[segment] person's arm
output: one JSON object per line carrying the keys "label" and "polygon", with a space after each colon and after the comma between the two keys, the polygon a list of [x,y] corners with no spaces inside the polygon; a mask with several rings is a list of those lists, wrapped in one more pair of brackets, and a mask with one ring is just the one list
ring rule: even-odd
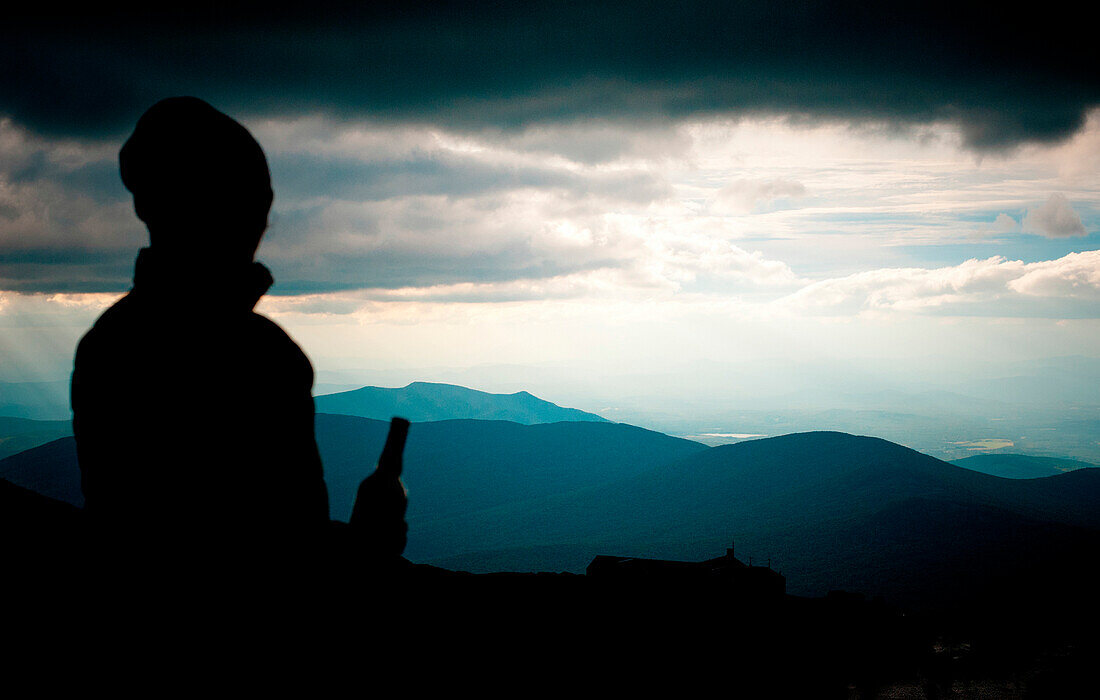
{"label": "person's arm", "polygon": [[289,404],[282,413],[283,418],[288,421],[285,431],[274,436],[280,440],[280,456],[287,464],[286,474],[291,477],[293,493],[289,495],[296,499],[301,510],[299,517],[304,524],[327,525],[329,518],[329,499],[324,477],[322,461],[315,435],[315,408],[312,395],[313,373],[312,365],[295,345],[296,356],[294,361],[297,366],[295,372],[298,382],[288,398]]}
{"label": "person's arm", "polygon": [[85,501],[85,511],[96,513],[104,506],[102,494],[111,490],[103,488],[105,479],[109,479],[109,465],[103,457],[110,440],[106,432],[110,430],[110,406],[103,405],[104,395],[100,388],[99,379],[101,372],[94,336],[90,333],[79,342],[75,358],[70,390],[70,401],[73,414],[72,424],[81,476],[81,486]]}
{"label": "person's arm", "polygon": [[[315,408],[311,392],[307,390],[308,409],[304,410],[310,416],[303,427],[304,436],[300,445],[307,498],[305,506],[307,510],[306,516],[307,520],[327,524],[330,517],[329,497],[323,473],[323,466],[315,435]],[[312,387],[312,379],[309,386]]]}

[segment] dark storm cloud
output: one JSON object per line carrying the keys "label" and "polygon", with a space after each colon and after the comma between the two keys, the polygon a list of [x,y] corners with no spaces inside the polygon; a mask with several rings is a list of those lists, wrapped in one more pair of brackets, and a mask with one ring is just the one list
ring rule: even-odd
{"label": "dark storm cloud", "polygon": [[6,182],[16,185],[31,185],[41,181],[48,180],[57,185],[93,198],[102,203],[130,200],[130,196],[121,183],[117,162],[98,160],[69,169],[61,168],[49,161],[45,153],[39,152],[34,154],[18,167],[7,173],[0,170],[0,174]]}
{"label": "dark storm cloud", "polygon": [[267,261],[275,271],[283,273],[271,291],[272,295],[294,295],[352,290],[365,288],[386,290],[466,283],[496,283],[545,280],[559,276],[606,268],[618,268],[624,265],[624,259],[614,257],[571,260],[540,257],[522,242],[509,249],[483,252],[465,257],[438,255],[425,255],[418,251],[379,250],[369,255],[349,255],[331,254],[316,256],[311,266],[298,261]]}
{"label": "dark storm cloud", "polygon": [[593,196],[637,203],[646,203],[671,194],[669,184],[651,174],[637,173],[580,174],[560,168],[480,163],[470,158],[434,153],[406,159],[381,161],[300,154],[277,155],[270,158],[274,184],[281,197],[288,194],[294,198],[321,197],[366,201],[416,195],[441,195],[459,197],[528,188],[564,192],[577,198]]}
{"label": "dark storm cloud", "polygon": [[290,12],[256,4],[199,13],[94,8],[60,21],[26,14],[10,19],[0,33],[0,110],[45,133],[122,134],[154,100],[170,94],[198,94],[233,114],[323,113],[444,124],[451,128],[509,128],[582,119],[659,120],[717,114],[786,114],[805,119],[917,124],[946,119],[960,125],[970,147],[985,150],[1064,138],[1082,125],[1085,111],[1100,99],[1089,25],[1071,6],[1048,3],[1025,13],[1005,6],[927,3],[692,2],[391,3],[322,7]]}
{"label": "dark storm cloud", "polygon": [[135,254],[134,251],[102,250],[73,248],[68,250],[48,249],[32,249],[17,251],[4,251],[0,259],[0,289],[26,293],[80,293],[123,292],[129,288]]}

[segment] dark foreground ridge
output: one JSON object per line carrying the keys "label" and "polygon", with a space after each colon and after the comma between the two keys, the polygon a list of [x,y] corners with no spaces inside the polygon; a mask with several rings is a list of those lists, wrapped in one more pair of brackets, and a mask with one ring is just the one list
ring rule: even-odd
{"label": "dark foreground ridge", "polygon": [[[489,694],[533,691],[623,693],[708,692],[717,681],[741,697],[898,697],[1059,697],[1087,680],[1096,644],[1092,630],[1099,617],[1091,594],[1049,595],[1056,571],[1036,571],[1034,579],[1006,581],[1002,592],[977,605],[910,614],[881,600],[838,591],[816,598],[788,595],[783,576],[769,567],[746,565],[732,553],[698,562],[595,555],[585,575],[545,573],[468,574],[399,560],[394,566],[369,565],[355,555],[338,522],[326,547],[274,554],[242,551],[231,559],[210,560],[176,551],[149,551],[125,560],[89,555],[81,510],[0,480],[0,528],[11,534],[4,557],[7,637],[50,645],[86,644],[83,654],[88,661],[126,653],[129,664],[152,662],[194,652],[194,639],[202,639],[204,653],[247,659],[273,651],[294,656],[294,664],[349,661],[361,668],[416,678],[419,689],[438,693],[472,682]],[[93,636],[106,627],[121,635],[121,646],[96,647]]]}

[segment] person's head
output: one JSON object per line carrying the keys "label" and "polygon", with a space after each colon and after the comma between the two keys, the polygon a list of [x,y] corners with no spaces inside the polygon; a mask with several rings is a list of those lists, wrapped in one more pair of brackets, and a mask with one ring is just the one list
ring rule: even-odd
{"label": "person's head", "polygon": [[151,248],[176,257],[225,261],[251,260],[266,226],[273,195],[267,163],[261,147],[241,124],[196,97],[175,97],[161,100],[144,113],[118,155],[123,183],[133,195],[135,210],[150,232]]}

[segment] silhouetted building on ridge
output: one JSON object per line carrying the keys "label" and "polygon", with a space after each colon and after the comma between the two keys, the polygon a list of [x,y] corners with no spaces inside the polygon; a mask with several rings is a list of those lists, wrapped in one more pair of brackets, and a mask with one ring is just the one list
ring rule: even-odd
{"label": "silhouetted building on ridge", "polygon": [[735,557],[733,548],[729,548],[723,556],[699,562],[695,562],[600,555],[595,557],[586,569],[587,576],[594,580],[619,584],[660,585],[674,586],[684,584],[720,586],[732,594],[749,597],[780,596],[785,595],[786,585],[785,577],[768,566],[754,566],[746,564]]}

